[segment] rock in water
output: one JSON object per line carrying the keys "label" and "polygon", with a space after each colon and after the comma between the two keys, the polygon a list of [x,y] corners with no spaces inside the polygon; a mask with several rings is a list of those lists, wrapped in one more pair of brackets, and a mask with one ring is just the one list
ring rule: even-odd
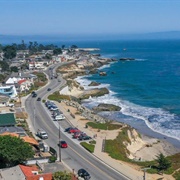
{"label": "rock in water", "polygon": [[111,104],[100,103],[98,106],[93,108],[93,110],[98,111],[120,111],[121,109],[121,107]]}

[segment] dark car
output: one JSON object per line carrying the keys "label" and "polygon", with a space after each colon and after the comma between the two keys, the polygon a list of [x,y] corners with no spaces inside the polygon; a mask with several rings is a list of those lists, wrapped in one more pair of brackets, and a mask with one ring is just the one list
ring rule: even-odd
{"label": "dark car", "polygon": [[69,132],[70,129],[74,129],[71,127],[69,127],[65,129],[65,132]]}
{"label": "dark car", "polygon": [[60,141],[59,145],[60,145],[61,148],[67,148],[68,146],[66,142],[67,141]]}
{"label": "dark car", "polygon": [[39,97],[38,96],[37,101],[41,101],[41,98]]}
{"label": "dark car", "polygon": [[37,94],[34,92],[32,95],[32,97],[37,97]]}
{"label": "dark car", "polygon": [[79,169],[78,172],[78,176],[82,177],[86,180],[89,180],[91,177],[89,173],[84,169]]}
{"label": "dark car", "polygon": [[47,91],[51,91],[51,88],[48,88]]}
{"label": "dark car", "polygon": [[93,139],[89,136],[85,135],[82,135],[77,138],[81,141],[82,140],[88,140]]}

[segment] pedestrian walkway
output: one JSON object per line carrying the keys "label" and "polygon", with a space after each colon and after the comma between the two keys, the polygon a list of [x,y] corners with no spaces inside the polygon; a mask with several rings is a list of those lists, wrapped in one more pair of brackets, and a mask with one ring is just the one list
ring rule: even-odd
{"label": "pedestrian walkway", "polygon": [[[94,137],[94,135],[98,135],[93,139],[97,142],[96,143],[93,155],[98,159],[104,163],[108,166],[127,177],[130,179],[135,180],[143,180],[143,177],[144,173],[139,167],[139,170],[133,167],[128,163],[111,158],[107,153],[103,152],[104,141],[108,133],[101,131],[101,133],[100,133],[92,131],[93,129],[89,127],[87,128],[86,129],[85,124],[89,121],[87,120],[79,114],[77,113],[76,112],[75,108],[74,108],[70,106],[66,106],[63,102],[59,103],[56,102],[56,104],[59,108],[61,112],[65,115],[66,119],[72,126],[77,127],[82,131],[89,135],[89,136]],[[158,175],[154,174],[156,175],[147,174],[146,172],[146,180],[157,180],[158,178],[162,178],[162,176]],[[71,117],[71,113],[75,115],[75,117],[74,119],[72,115]],[[168,180],[170,179],[168,178],[164,178]]]}

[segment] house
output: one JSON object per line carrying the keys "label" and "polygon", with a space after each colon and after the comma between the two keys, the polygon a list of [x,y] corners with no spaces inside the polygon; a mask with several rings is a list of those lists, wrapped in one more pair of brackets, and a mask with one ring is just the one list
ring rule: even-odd
{"label": "house", "polygon": [[31,166],[17,165],[17,166],[9,168],[3,169],[0,170],[0,180],[11,180],[9,179],[18,180],[52,180],[52,173],[39,174],[39,169],[35,166]]}
{"label": "house", "polygon": [[32,87],[33,83],[31,80],[21,79],[23,80],[18,81],[19,87],[19,92],[27,91]]}
{"label": "house", "polygon": [[16,88],[14,85],[10,85],[8,86],[0,86],[0,94],[2,94],[7,96],[11,98],[16,98],[17,97],[17,93]]}
{"label": "house", "polygon": [[8,106],[10,98],[9,96],[4,94],[0,94],[0,107],[3,107]]}
{"label": "house", "polygon": [[21,127],[15,126],[10,126],[6,127],[0,127],[0,135],[6,132],[10,133],[14,133],[19,135],[17,136],[26,136],[25,130]]}
{"label": "house", "polygon": [[15,126],[16,122],[15,120],[14,113],[7,113],[3,114],[0,114],[0,127],[4,127]]}
{"label": "house", "polygon": [[[37,76],[33,74],[27,73],[17,73],[13,72],[5,81],[5,84],[8,85],[14,85],[17,92],[16,93],[20,91],[22,90],[20,89],[29,89],[30,86],[34,84],[34,79],[38,77]],[[25,82],[24,80],[26,80],[26,82],[26,83],[21,84],[23,83],[21,82]],[[22,84],[22,86],[22,87],[19,86]],[[18,83],[19,81],[20,83]],[[24,81],[21,81],[22,80]]]}

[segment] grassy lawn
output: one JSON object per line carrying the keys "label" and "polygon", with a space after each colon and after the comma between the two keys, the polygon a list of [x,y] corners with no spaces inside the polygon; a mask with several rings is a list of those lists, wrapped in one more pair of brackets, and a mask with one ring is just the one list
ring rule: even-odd
{"label": "grassy lawn", "polygon": [[51,100],[58,101],[58,102],[65,99],[68,100],[70,100],[70,97],[67,95],[62,95],[57,91],[55,92],[47,97],[49,98],[47,99]]}
{"label": "grassy lawn", "polygon": [[94,144],[90,144],[86,142],[81,142],[80,144],[87,150],[91,153],[95,152],[94,151],[95,145]]}
{"label": "grassy lawn", "polygon": [[95,129],[106,130],[113,130],[118,129],[122,127],[122,125],[118,124],[114,124],[107,122],[109,123],[99,123],[93,122],[89,122],[88,121],[87,126],[89,126]]}

